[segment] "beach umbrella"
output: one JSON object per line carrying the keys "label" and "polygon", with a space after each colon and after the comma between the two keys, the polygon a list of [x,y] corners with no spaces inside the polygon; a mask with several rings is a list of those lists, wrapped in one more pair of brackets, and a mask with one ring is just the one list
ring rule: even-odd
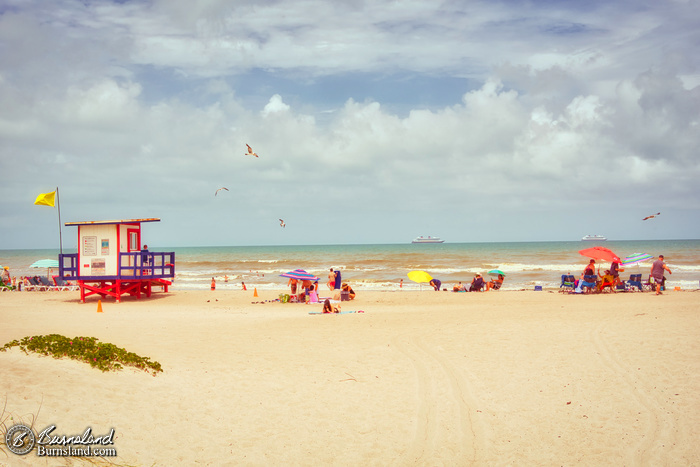
{"label": "beach umbrella", "polygon": [[427,272],[423,271],[416,270],[408,273],[407,275],[409,279],[415,282],[420,283],[424,282],[429,283],[432,279],[432,278]]}
{"label": "beach umbrella", "polygon": [[32,268],[58,268],[59,266],[58,260],[54,259],[43,259],[41,260],[35,261],[34,263],[29,266]]}
{"label": "beach umbrella", "polygon": [[608,248],[597,246],[578,251],[581,255],[589,257],[593,259],[614,262],[621,262],[620,258]]}
{"label": "beach umbrella", "polygon": [[642,263],[653,258],[653,256],[649,254],[639,253],[634,253],[628,256],[622,261],[621,266],[622,268],[633,266],[638,266]]}
{"label": "beach umbrella", "polygon": [[489,271],[488,270],[488,274],[493,275],[502,275],[505,277],[506,274],[502,271],[499,269],[494,269]]}
{"label": "beach umbrella", "polygon": [[31,264],[29,268],[47,268],[47,278],[49,273],[48,270],[52,268],[56,270],[59,266],[58,260],[54,259],[41,259],[43,260],[38,260]]}
{"label": "beach umbrella", "polygon": [[279,275],[283,277],[300,280],[318,281],[320,278],[309,273],[302,269],[295,269],[295,270],[285,273]]}

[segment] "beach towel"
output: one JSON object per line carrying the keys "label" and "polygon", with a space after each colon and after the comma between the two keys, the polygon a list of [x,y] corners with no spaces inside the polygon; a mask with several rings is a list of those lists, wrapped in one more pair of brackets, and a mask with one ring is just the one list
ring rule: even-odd
{"label": "beach towel", "polygon": [[335,282],[334,289],[337,290],[341,289],[341,272],[338,270],[336,270],[335,273]]}
{"label": "beach towel", "polygon": [[[358,313],[358,311],[346,311],[342,311],[338,313],[324,313],[321,311],[313,311],[308,313],[314,315],[320,314],[323,315],[338,315],[343,314]],[[364,311],[359,311],[361,313]]]}

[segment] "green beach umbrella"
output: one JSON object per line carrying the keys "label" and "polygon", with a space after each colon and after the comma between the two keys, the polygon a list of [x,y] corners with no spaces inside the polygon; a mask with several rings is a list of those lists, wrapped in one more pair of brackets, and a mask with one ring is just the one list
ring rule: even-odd
{"label": "green beach umbrella", "polygon": [[59,265],[58,260],[54,259],[43,259],[34,262],[30,266],[30,268],[47,268],[47,278],[48,276],[48,269],[58,269]]}
{"label": "green beach umbrella", "polygon": [[488,274],[493,275],[502,275],[505,277],[506,274],[502,271],[499,269],[494,269],[489,271],[488,270]]}

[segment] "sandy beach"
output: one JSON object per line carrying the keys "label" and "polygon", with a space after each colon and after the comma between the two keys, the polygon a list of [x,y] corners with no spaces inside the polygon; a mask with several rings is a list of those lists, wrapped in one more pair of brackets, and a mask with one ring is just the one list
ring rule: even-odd
{"label": "sandy beach", "polygon": [[[0,354],[3,399],[14,420],[35,418],[36,429],[54,424],[62,435],[82,434],[88,426],[96,435],[115,430],[116,464],[139,465],[700,465],[700,293],[674,290],[662,296],[638,293],[579,296],[547,292],[363,292],[354,302],[343,302],[342,309],[363,312],[338,315],[309,315],[321,305],[252,303],[276,298],[278,293],[266,292],[254,298],[252,291],[177,291],[144,299],[104,300],[99,314],[96,298],[80,304],[78,292],[29,292],[0,294],[0,345],[25,336],[56,333],[68,336],[93,336],[161,363],[164,371],[156,376],[129,368],[105,374],[80,362],[25,354],[16,348]],[[77,460],[19,455],[0,453],[2,465],[63,465]]]}

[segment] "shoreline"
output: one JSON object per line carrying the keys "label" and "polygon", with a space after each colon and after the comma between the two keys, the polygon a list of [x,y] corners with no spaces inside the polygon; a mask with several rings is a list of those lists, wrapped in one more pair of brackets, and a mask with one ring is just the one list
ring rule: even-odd
{"label": "shoreline", "polygon": [[164,372],[154,377],[133,369],[104,373],[80,362],[21,353],[17,348],[0,354],[7,411],[17,418],[37,414],[35,425],[40,429],[55,423],[57,433],[82,434],[88,426],[99,435],[114,429],[115,462],[136,465],[206,464],[281,465],[319,463],[332,465],[439,464],[696,464],[700,462],[700,331],[698,298],[686,291],[670,291],[660,298],[648,293],[604,294],[581,296],[545,292],[431,293],[426,294],[362,291],[354,301],[340,303],[343,309],[365,312],[330,316],[308,315],[322,305],[274,303],[278,291],[204,291],[156,292],[150,299],[101,300],[103,313],[96,313],[97,297],[80,304],[78,292],[0,294],[1,314],[0,345],[26,336],[55,333],[70,336],[93,336],[161,363]]}

